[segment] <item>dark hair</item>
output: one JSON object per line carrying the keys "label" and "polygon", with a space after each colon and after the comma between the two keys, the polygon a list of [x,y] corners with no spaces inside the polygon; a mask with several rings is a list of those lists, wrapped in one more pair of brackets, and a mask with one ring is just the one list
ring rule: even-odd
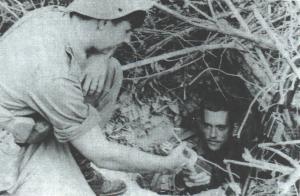
{"label": "dark hair", "polygon": [[111,22],[115,25],[116,25],[124,21],[128,21],[131,25],[131,28],[134,29],[138,28],[142,26],[145,20],[146,16],[146,12],[144,11],[138,10],[140,11],[136,11],[124,16],[123,17],[111,20]]}
{"label": "dark hair", "polygon": [[222,94],[220,92],[214,91],[215,92],[210,92],[205,95],[201,103],[200,108],[193,113],[193,119],[196,120],[200,118],[203,120],[204,114],[204,110],[207,110],[215,112],[220,111],[228,111],[229,122],[230,126],[232,126],[235,120],[234,117],[234,106],[232,102],[226,97]]}
{"label": "dark hair", "polygon": [[201,104],[202,106],[202,110],[206,109],[212,111],[216,112],[217,111],[225,111],[232,112],[232,106],[229,100],[224,95],[219,92],[209,92],[204,98]]}

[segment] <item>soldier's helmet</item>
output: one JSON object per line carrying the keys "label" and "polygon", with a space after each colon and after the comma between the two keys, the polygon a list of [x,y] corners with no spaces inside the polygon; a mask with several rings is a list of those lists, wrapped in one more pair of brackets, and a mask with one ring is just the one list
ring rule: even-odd
{"label": "soldier's helmet", "polygon": [[153,0],[74,0],[67,8],[68,11],[78,13],[82,15],[97,19],[110,20],[117,19],[130,14],[137,11],[146,11],[152,7],[153,5]]}

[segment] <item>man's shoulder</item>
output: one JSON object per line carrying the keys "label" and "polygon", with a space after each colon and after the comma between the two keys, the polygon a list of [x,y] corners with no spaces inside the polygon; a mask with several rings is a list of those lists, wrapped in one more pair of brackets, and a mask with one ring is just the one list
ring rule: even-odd
{"label": "man's shoulder", "polygon": [[[21,31],[22,34],[24,34],[26,30],[27,30],[32,33],[39,30],[45,30],[43,24],[49,26],[47,27],[51,28],[51,26],[48,21],[52,21],[59,20],[61,17],[63,11],[64,13],[65,8],[64,7],[52,6],[45,6],[47,7],[38,8],[28,12],[11,26],[4,34],[1,38],[0,41],[2,41],[6,39],[11,36],[11,34],[16,32]],[[26,28],[27,26],[32,27],[36,27],[34,28]]]}
{"label": "man's shoulder", "polygon": [[31,18],[38,16],[46,16],[54,14],[52,13],[61,12],[65,12],[67,11],[65,7],[61,6],[53,5],[49,6],[46,6],[38,8],[37,8],[26,13],[25,14],[22,18],[26,18],[33,17]]}
{"label": "man's shoulder", "polygon": [[[63,27],[62,13],[63,7],[47,6],[49,7],[39,8],[29,12],[11,27],[0,39],[1,48],[9,55],[13,56],[13,58],[17,60],[12,63],[11,67],[21,67],[28,70],[26,71],[31,71],[38,75],[40,74],[45,75],[45,74],[58,76],[68,71],[68,58],[66,52],[66,44]],[[4,59],[8,59],[11,57],[3,57]]]}

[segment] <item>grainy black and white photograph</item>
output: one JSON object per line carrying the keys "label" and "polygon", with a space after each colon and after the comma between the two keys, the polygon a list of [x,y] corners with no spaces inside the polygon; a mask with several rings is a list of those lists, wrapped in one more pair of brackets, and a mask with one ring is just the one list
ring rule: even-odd
{"label": "grainy black and white photograph", "polygon": [[0,0],[0,196],[230,196],[300,196],[300,0]]}

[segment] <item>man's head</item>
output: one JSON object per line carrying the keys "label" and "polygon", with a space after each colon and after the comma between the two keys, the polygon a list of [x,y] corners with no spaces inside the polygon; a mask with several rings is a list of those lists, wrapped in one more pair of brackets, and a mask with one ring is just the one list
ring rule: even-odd
{"label": "man's head", "polygon": [[148,0],[74,0],[67,8],[73,21],[75,27],[74,30],[81,47],[83,47],[87,50],[93,49],[91,50],[101,53],[109,53],[121,43],[130,41],[131,33],[133,29],[140,27],[143,23],[146,16],[146,10],[152,7],[152,1]]}
{"label": "man's head", "polygon": [[200,113],[201,119],[198,120],[201,130],[201,134],[204,138],[206,144],[209,149],[213,151],[217,151],[221,149],[227,142],[231,138],[233,124],[232,120],[232,111],[229,103],[225,99],[222,94],[218,93],[209,93],[204,99],[202,103],[202,108]]}

